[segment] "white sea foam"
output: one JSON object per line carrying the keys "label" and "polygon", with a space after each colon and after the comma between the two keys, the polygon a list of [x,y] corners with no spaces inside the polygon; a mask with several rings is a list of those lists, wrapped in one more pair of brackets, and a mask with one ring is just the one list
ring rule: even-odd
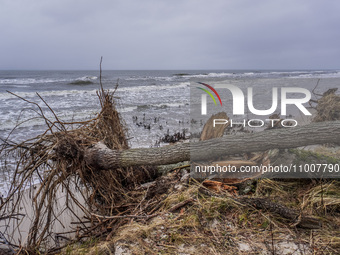
{"label": "white sea foam", "polygon": [[26,85],[14,85],[11,87],[22,88],[27,88],[30,86]]}
{"label": "white sea foam", "polygon": [[137,106],[132,106],[130,107],[125,107],[118,110],[122,113],[132,112],[136,110],[137,108]]}
{"label": "white sea foam", "polygon": [[[34,111],[30,109],[27,109],[21,114],[15,111],[10,111],[0,116],[0,130],[9,130],[18,125],[22,128],[32,128],[36,131],[39,126],[44,129],[46,124],[44,119],[41,117]],[[85,109],[76,111],[72,108],[67,110],[65,109],[60,112],[56,110],[59,120],[66,122],[77,121],[83,121],[92,117],[95,113],[99,111],[99,106],[97,109],[93,108],[89,109]],[[44,113],[45,117],[53,121],[54,119],[54,115],[46,109],[45,109]]]}
{"label": "white sea foam", "polygon": [[99,77],[93,76],[82,76],[84,77],[80,77],[75,80],[79,80],[86,81],[91,80],[95,80]]}
{"label": "white sea foam", "polygon": [[200,74],[186,75],[182,77],[191,78],[214,78],[225,77],[229,77],[235,75],[232,73],[227,73],[224,72],[220,73],[216,73]]}
{"label": "white sea foam", "polygon": [[[39,96],[40,95],[43,97],[55,96],[59,97],[62,96],[66,97],[66,96],[78,94],[76,95],[85,94],[95,95],[97,90],[95,89],[93,90],[84,91],[74,90],[61,90],[43,91],[39,92]],[[26,98],[30,98],[37,97],[37,96],[36,92],[16,92],[15,94],[21,97]],[[1,93],[0,94],[0,100],[12,99],[16,97],[15,96],[9,93],[5,92]]]}
{"label": "white sea foam", "polygon": [[174,84],[166,84],[158,85],[140,86],[124,87],[120,87],[119,90],[121,92],[126,92],[133,91],[131,92],[149,91],[156,91],[170,89],[175,89],[189,87],[191,83],[187,82],[180,82],[182,83]]}
{"label": "white sea foam", "polygon": [[340,72],[335,72],[325,73],[321,71],[317,71],[317,72],[301,74],[297,77],[291,77],[294,78],[339,78],[340,76]]}
{"label": "white sea foam", "polygon": [[0,84],[12,84],[16,85],[33,84],[48,83],[59,82],[71,81],[67,79],[43,79],[25,78],[21,78],[19,79],[0,79]]}
{"label": "white sea foam", "polygon": [[141,105],[137,107],[137,109],[141,109],[158,108],[167,108],[169,107],[176,108],[187,105],[190,102],[179,102],[177,103],[165,103],[151,104]]}
{"label": "white sea foam", "polygon": [[176,78],[174,77],[167,77],[169,76],[161,77],[148,76],[144,76],[142,77],[133,77],[125,78],[125,80],[130,81],[144,81],[149,80],[166,81],[172,81]]}
{"label": "white sea foam", "polygon": [[269,71],[267,72],[230,72],[212,73],[202,74],[182,75],[181,77],[189,79],[192,78],[200,78],[204,79],[213,78],[222,78],[226,77],[235,78],[243,78],[241,77],[249,78],[253,78],[251,77],[258,78],[279,77],[302,78],[325,78],[340,77],[340,72],[338,71],[282,71]]}
{"label": "white sea foam", "polygon": [[[118,93],[129,92],[136,92],[151,91],[155,91],[171,89],[175,90],[181,88],[185,88],[190,86],[190,82],[183,82],[176,84],[165,84],[161,85],[141,86],[119,87]],[[97,89],[91,90],[62,90],[42,91],[38,93],[43,97],[47,97],[51,96],[56,97],[66,97],[74,95],[80,96],[84,95],[91,96],[96,95]],[[17,92],[15,94],[21,97],[26,98],[30,98],[37,97],[36,92]],[[12,99],[16,97],[8,92],[0,93],[0,100]]]}
{"label": "white sea foam", "polygon": [[44,78],[40,79],[30,78],[25,78],[5,79],[0,79],[0,84],[4,84],[9,85],[13,84],[14,85],[36,84],[49,83],[68,82],[70,82],[76,80],[88,81],[89,80],[95,80],[99,78],[96,76],[84,76],[74,79],[62,79]]}

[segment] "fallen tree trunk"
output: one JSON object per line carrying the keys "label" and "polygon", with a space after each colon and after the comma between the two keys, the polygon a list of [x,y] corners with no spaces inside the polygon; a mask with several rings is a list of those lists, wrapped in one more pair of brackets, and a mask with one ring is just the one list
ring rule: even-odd
{"label": "fallen tree trunk", "polygon": [[340,143],[340,121],[330,121],[328,122],[313,123],[304,126],[265,131],[256,133],[222,137],[193,143],[183,143],[157,148],[142,148],[122,150],[121,151],[108,149],[103,143],[99,143],[92,147],[85,150],[85,159],[87,164],[104,169],[109,169],[117,167],[121,167],[143,165],[165,165],[190,160],[207,160],[216,157],[250,152],[263,151],[271,149],[279,149],[294,148],[309,145],[331,143]]}

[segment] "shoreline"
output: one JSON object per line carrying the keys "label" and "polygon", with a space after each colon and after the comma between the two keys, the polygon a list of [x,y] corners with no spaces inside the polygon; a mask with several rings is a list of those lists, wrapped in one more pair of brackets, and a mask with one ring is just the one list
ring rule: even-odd
{"label": "shoreline", "polygon": [[[7,237],[7,241],[11,244],[19,246],[23,246],[27,245],[27,239],[29,232],[29,230],[33,222],[32,216],[35,215],[35,212],[32,198],[34,197],[36,191],[40,188],[40,184],[37,184],[15,195],[11,199],[11,201],[15,202],[19,195],[21,196],[19,207],[20,209],[16,211],[17,216],[1,220],[0,232]],[[54,215],[59,216],[54,221],[50,229],[55,235],[46,239],[46,248],[59,247],[66,243],[69,240],[75,238],[77,226],[73,224],[86,215],[81,209],[70,201],[67,201],[66,194],[60,186],[56,193],[57,198],[54,203],[54,207],[53,211]],[[85,201],[75,187],[73,186],[74,194],[82,205],[86,205]],[[1,211],[2,215],[11,215],[11,209],[8,207],[6,211]],[[66,200],[73,212],[69,209],[64,208]],[[4,249],[8,245],[2,244],[0,248]],[[77,216],[74,215],[75,212]],[[44,224],[45,220],[42,224]]]}

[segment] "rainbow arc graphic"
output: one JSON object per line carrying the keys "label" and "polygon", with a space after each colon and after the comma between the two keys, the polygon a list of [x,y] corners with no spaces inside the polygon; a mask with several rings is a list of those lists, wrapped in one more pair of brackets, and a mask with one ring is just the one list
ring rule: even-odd
{"label": "rainbow arc graphic", "polygon": [[[198,83],[205,86],[211,90],[217,97],[218,98],[221,105],[222,107],[222,102],[220,97],[216,90],[211,86],[205,83],[200,82],[196,82]],[[208,94],[213,100],[215,105],[217,105],[217,103],[213,95],[209,90],[199,87],[196,87],[201,90],[202,90]]]}

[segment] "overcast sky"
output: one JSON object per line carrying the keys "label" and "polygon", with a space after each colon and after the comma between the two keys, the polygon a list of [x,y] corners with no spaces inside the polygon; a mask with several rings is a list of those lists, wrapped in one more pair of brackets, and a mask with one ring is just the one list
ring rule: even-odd
{"label": "overcast sky", "polygon": [[0,0],[0,69],[98,69],[100,56],[104,56],[103,69],[340,69],[340,1],[334,0],[173,0],[45,0]]}

